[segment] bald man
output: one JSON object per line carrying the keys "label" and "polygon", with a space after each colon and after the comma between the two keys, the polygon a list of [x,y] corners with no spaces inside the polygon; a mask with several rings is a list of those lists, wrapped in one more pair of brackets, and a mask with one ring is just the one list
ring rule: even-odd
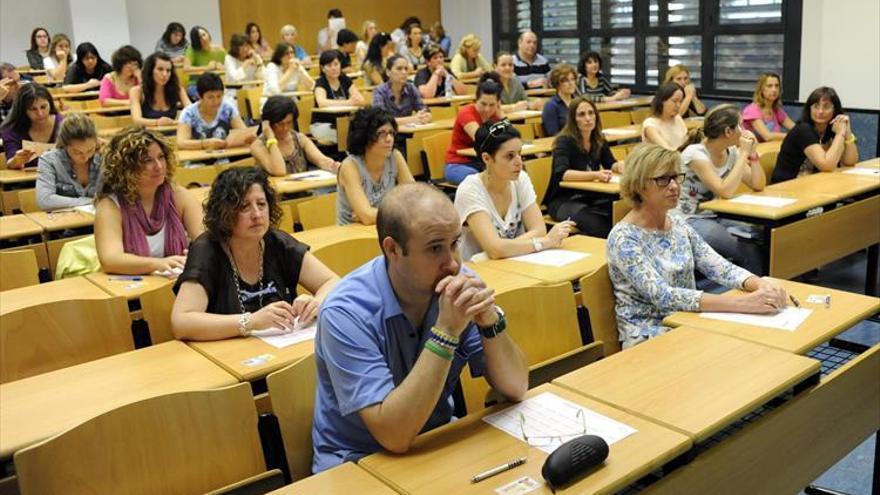
{"label": "bald man", "polygon": [[463,272],[458,247],[461,228],[459,219],[451,201],[434,187],[421,182],[396,186],[383,200],[378,207],[377,228],[383,254],[343,278],[322,305],[315,347],[318,378],[318,389],[313,430],[314,456],[313,469],[316,473],[380,450],[405,453],[418,434],[449,422],[453,413],[452,395],[463,367],[467,362],[474,376],[485,375],[492,387],[512,401],[522,400],[527,389],[527,367],[524,355],[505,331],[504,314],[494,304],[493,291],[471,273]]}
{"label": "bald man", "polygon": [[519,36],[517,42],[517,52],[513,55],[514,67],[514,72],[522,84],[528,89],[545,87],[549,86],[547,76],[551,70],[549,62],[547,58],[537,52],[538,44],[537,36],[531,31],[524,31]]}

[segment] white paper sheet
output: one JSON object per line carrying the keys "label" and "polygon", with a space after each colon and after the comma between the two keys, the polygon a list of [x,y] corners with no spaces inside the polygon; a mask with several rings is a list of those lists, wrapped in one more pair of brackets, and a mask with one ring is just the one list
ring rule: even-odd
{"label": "white paper sheet", "polygon": [[618,136],[625,135],[629,135],[633,134],[633,129],[611,128],[606,129],[602,129],[602,133],[606,135],[613,135],[611,136],[618,135]]}
{"label": "white paper sheet", "polygon": [[880,169],[862,168],[852,168],[854,169],[847,170],[841,173],[847,174],[860,175],[874,177],[880,177]]}
{"label": "white paper sheet", "polygon": [[83,205],[75,207],[74,206],[74,210],[79,211],[83,213],[89,214],[93,216],[96,214],[96,208],[94,204],[91,204],[87,205]]}
{"label": "white paper sheet", "polygon": [[620,183],[621,177],[620,175],[613,175],[609,181],[609,183]]}
{"label": "white paper sheet", "polygon": [[590,256],[590,254],[581,252],[558,249],[551,249],[543,251],[508,258],[513,260],[547,266],[560,267]]}
{"label": "white paper sheet", "polygon": [[161,271],[156,271],[152,272],[152,275],[160,276],[172,279],[176,279],[183,271],[183,268],[176,267],[169,270]]}
{"label": "white paper sheet", "polygon": [[[520,414],[525,418],[524,426],[526,435],[540,437],[557,437],[550,440],[542,438],[543,445],[536,447],[549,454],[563,443],[582,435],[585,422],[587,430],[586,434],[601,436],[609,446],[637,432],[634,428],[574,403],[550,392],[545,392],[504,410],[484,417],[483,421],[524,442]],[[578,410],[583,411],[584,421],[578,417]]]}
{"label": "white paper sheet", "polygon": [[301,328],[297,328],[292,332],[288,333],[278,329],[255,330],[250,334],[259,338],[268,344],[280,349],[302,342],[314,339],[317,331],[317,320],[311,324]]}
{"label": "white paper sheet", "polygon": [[301,181],[317,181],[331,179],[335,179],[336,175],[330,172],[323,170],[315,170],[311,171],[292,174],[288,175],[288,180]]}
{"label": "white paper sheet", "polygon": [[783,207],[796,202],[798,199],[781,197],[765,196],[760,196],[745,194],[729,200],[732,201],[730,202],[777,208]]}
{"label": "white paper sheet", "polygon": [[728,313],[706,312],[700,313],[700,317],[711,319],[727,321],[731,322],[777,329],[793,332],[807,319],[812,312],[812,309],[800,308],[789,306],[782,311],[774,315],[761,315],[737,313]]}

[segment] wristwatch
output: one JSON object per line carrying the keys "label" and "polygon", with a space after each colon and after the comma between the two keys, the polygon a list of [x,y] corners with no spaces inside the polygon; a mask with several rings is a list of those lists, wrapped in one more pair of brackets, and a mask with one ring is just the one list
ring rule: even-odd
{"label": "wristwatch", "polygon": [[531,241],[535,252],[539,252],[543,250],[543,245],[541,241],[537,238],[532,238]]}
{"label": "wristwatch", "polygon": [[239,315],[239,331],[241,336],[245,337],[249,336],[251,332],[250,328],[251,312],[244,312]]}
{"label": "wristwatch", "polygon": [[487,327],[477,326],[482,336],[487,339],[490,339],[495,337],[506,330],[507,324],[505,315],[501,307],[495,306],[495,310],[497,314],[497,321],[492,325]]}

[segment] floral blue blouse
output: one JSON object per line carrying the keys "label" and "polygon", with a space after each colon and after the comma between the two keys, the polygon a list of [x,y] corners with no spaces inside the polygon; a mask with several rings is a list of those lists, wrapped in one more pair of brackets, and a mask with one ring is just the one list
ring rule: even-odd
{"label": "floral blue blouse", "polygon": [[728,288],[740,288],[751,273],[731,263],[717,253],[678,215],[668,215],[672,226],[669,231],[648,230],[626,222],[619,222],[612,229],[607,240],[607,253],[610,277],[614,290],[619,338],[624,349],[664,333],[670,329],[662,325],[662,320],[674,311],[699,311],[702,291],[696,289],[694,270],[698,270],[709,279]]}

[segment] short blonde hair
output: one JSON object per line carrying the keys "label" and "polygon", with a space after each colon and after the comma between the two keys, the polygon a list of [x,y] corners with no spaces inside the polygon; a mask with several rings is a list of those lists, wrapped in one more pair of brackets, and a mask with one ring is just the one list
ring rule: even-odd
{"label": "short blonde hair", "polygon": [[294,26],[290,24],[285,24],[280,30],[280,34],[282,38],[287,34],[296,34],[297,30]]}
{"label": "short blonde hair", "polygon": [[669,67],[665,74],[664,83],[671,82],[673,81],[673,79],[683,72],[689,74],[690,76],[690,72],[683,64],[680,64]]}
{"label": "short blonde hair", "polygon": [[466,56],[466,50],[472,48],[479,50],[481,47],[481,40],[474,33],[469,33],[462,37],[460,41],[459,48],[459,52],[462,56]]}
{"label": "short blonde hair", "polygon": [[624,172],[620,182],[620,194],[637,208],[642,205],[644,192],[647,187],[648,181],[655,177],[681,172],[681,155],[676,151],[668,150],[658,145],[645,143],[637,146],[628,154],[625,160]]}
{"label": "short blonde hair", "polygon": [[56,147],[60,149],[69,145],[72,141],[92,139],[97,140],[97,132],[95,124],[93,120],[83,113],[71,113],[62,121],[56,141]]}

